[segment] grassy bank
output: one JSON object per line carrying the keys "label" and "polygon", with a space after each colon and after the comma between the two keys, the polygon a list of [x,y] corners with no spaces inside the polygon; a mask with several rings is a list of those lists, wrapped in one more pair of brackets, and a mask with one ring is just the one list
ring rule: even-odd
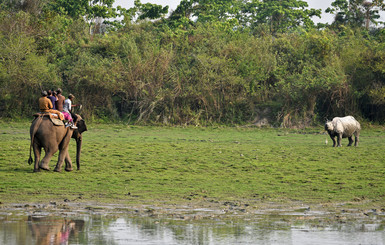
{"label": "grassy bank", "polygon": [[[80,171],[58,173],[51,171],[47,172],[33,173],[33,166],[27,163],[29,152],[29,123],[8,123],[0,122],[0,203],[17,203],[63,201],[140,204],[159,204],[217,203],[222,204],[228,202],[248,204],[274,202],[284,203],[299,202],[308,204],[317,203],[348,203],[353,206],[364,205],[382,208],[380,203],[385,203],[385,134],[383,128],[363,129],[361,136],[361,141],[359,147],[346,147],[347,139],[343,140],[344,148],[332,148],[330,142],[326,146],[322,128],[299,131],[280,129],[236,128],[222,128],[142,127],[122,125],[88,125],[89,131],[85,132]],[[70,155],[75,161],[75,142],[71,141]],[[57,160],[57,153],[50,164],[52,170]]]}

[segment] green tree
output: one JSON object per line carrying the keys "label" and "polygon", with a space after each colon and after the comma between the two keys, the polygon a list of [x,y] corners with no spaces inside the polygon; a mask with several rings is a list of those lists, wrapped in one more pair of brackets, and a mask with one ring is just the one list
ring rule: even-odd
{"label": "green tree", "polygon": [[315,16],[320,17],[321,10],[311,9],[307,9],[308,5],[306,1],[296,0],[253,0],[245,2],[242,9],[242,24],[245,26],[249,26],[253,29],[262,24],[267,24],[273,33],[280,32],[285,32],[292,28],[300,26],[307,28],[314,27],[314,23],[311,18]]}
{"label": "green tree", "polygon": [[42,10],[49,0],[3,0],[1,1],[0,2],[0,9],[5,9],[17,12],[17,11],[21,10],[32,14],[38,15]]}
{"label": "green tree", "polygon": [[335,19],[333,25],[339,26],[340,25],[347,25],[353,27],[360,27],[365,26],[368,30],[370,22],[376,25],[379,23],[380,14],[379,16],[379,11],[383,6],[383,1],[374,1],[370,2],[365,0],[337,0],[332,2],[332,6],[325,10],[328,13],[335,14]]}
{"label": "green tree", "polygon": [[[300,26],[307,28],[314,27],[314,23],[311,18],[315,16],[320,17],[321,10],[311,9],[307,9],[308,5],[305,1],[297,0],[217,0],[213,1],[203,0],[183,0],[177,8],[171,15],[169,19],[178,23],[189,23],[189,20],[194,19],[198,23],[211,23],[215,22],[224,23],[230,27],[227,29],[250,28],[253,30],[262,25],[268,25],[271,32],[284,32],[292,28]],[[173,26],[179,26],[177,24]]]}
{"label": "green tree", "polygon": [[87,19],[91,19],[99,17],[105,18],[109,18],[116,17],[116,11],[112,6],[115,0],[50,0],[48,7],[51,10],[57,13],[69,15],[71,17],[75,19],[82,17],[86,17]]}
{"label": "green tree", "polygon": [[224,27],[228,29],[232,29],[238,25],[238,20],[237,20],[240,8],[242,2],[239,0],[182,0],[175,11],[173,11],[168,19],[172,26],[177,27],[183,27],[185,28],[192,25],[194,23],[213,23],[220,24]]}
{"label": "green tree", "polygon": [[74,19],[83,18],[89,23],[90,28],[90,32],[97,33],[103,32],[102,23],[104,19],[113,18],[117,17],[118,14],[116,9],[112,7],[115,0],[51,0],[47,6],[46,10],[55,12],[55,13],[67,15]]}
{"label": "green tree", "polygon": [[164,7],[161,5],[153,4],[149,3],[143,4],[139,1],[141,0],[135,0],[135,6],[138,10],[139,14],[138,13],[138,18],[139,20],[150,19],[155,20],[153,19],[158,19],[165,16],[168,12],[169,5]]}
{"label": "green tree", "polygon": [[123,8],[120,6],[117,8],[120,13],[121,16],[124,16],[125,20],[126,23],[129,24],[136,21],[149,19],[150,20],[155,20],[164,17],[168,12],[168,10],[169,6],[164,6],[156,4],[148,3],[142,4],[140,0],[135,0],[134,3],[134,7],[127,9]]}

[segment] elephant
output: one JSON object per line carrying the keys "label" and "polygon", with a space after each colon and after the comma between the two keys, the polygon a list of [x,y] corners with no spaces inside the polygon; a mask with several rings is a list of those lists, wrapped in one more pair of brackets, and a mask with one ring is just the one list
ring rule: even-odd
{"label": "elephant", "polygon": [[[49,170],[49,163],[54,153],[55,153],[59,150],[58,160],[54,171],[60,172],[64,161],[66,164],[65,171],[73,171],[72,162],[68,153],[68,149],[71,138],[75,139],[77,143],[77,152],[76,161],[78,171],[80,168],[80,158],[82,142],[82,133],[88,130],[84,120],[78,115],[74,115],[74,123],[78,129],[72,129],[71,127],[67,127],[63,125],[57,126],[53,124],[49,117],[49,114],[41,114],[33,120],[30,129],[31,142],[30,149],[30,156],[28,161],[31,165],[33,161],[31,154],[32,147],[35,157],[34,172],[38,172],[42,169],[45,170]],[[45,155],[40,164],[41,148],[44,148]]]}
{"label": "elephant", "polygon": [[353,142],[353,134],[355,137],[355,144],[353,145],[357,146],[359,141],[359,136],[361,128],[360,124],[354,117],[350,116],[345,116],[347,117],[336,117],[331,121],[327,121],[325,124],[325,130],[327,131],[333,142],[333,147],[335,147],[336,146],[336,142],[335,137],[337,136],[337,147],[341,147],[341,139],[344,138],[348,138],[349,142],[348,146],[351,146]]}

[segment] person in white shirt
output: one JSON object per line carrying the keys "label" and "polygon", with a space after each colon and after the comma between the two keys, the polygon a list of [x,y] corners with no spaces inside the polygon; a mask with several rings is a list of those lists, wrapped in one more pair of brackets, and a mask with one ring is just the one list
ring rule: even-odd
{"label": "person in white shirt", "polygon": [[76,128],[76,127],[73,123],[72,114],[71,116],[72,107],[80,106],[77,104],[72,104],[73,100],[75,97],[74,95],[70,94],[69,93],[68,97],[69,98],[64,101],[63,110],[63,111],[69,114],[70,116],[69,122],[72,124],[71,127],[72,128]]}

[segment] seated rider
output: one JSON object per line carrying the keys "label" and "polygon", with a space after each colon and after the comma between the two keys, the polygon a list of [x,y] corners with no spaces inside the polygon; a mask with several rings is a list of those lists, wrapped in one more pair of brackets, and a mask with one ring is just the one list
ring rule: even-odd
{"label": "seated rider", "polygon": [[42,113],[50,113],[57,114],[57,115],[60,120],[64,120],[64,117],[62,113],[56,110],[52,109],[53,107],[51,100],[47,98],[48,94],[46,91],[42,91],[42,95],[40,99],[39,100],[39,108]]}
{"label": "seated rider", "polygon": [[52,109],[56,110],[57,109],[56,106],[56,99],[57,101],[56,94],[56,93],[53,89],[48,91],[48,96],[47,98],[51,100],[53,107]]}
{"label": "seated rider", "polygon": [[58,88],[56,92],[57,94],[57,99],[55,103],[56,103],[56,109],[60,111],[61,113],[63,110],[63,109],[65,98],[62,94],[62,91],[59,87],[59,90]]}
{"label": "seated rider", "polygon": [[72,107],[80,106],[76,104],[77,105],[72,104],[72,102],[75,97],[74,95],[70,94],[69,93],[68,100],[67,98],[64,102],[63,109],[63,113],[64,113],[68,114],[65,116],[68,117],[68,121],[70,122],[72,126],[70,127],[75,128],[76,128],[73,123],[72,115],[71,113]]}

